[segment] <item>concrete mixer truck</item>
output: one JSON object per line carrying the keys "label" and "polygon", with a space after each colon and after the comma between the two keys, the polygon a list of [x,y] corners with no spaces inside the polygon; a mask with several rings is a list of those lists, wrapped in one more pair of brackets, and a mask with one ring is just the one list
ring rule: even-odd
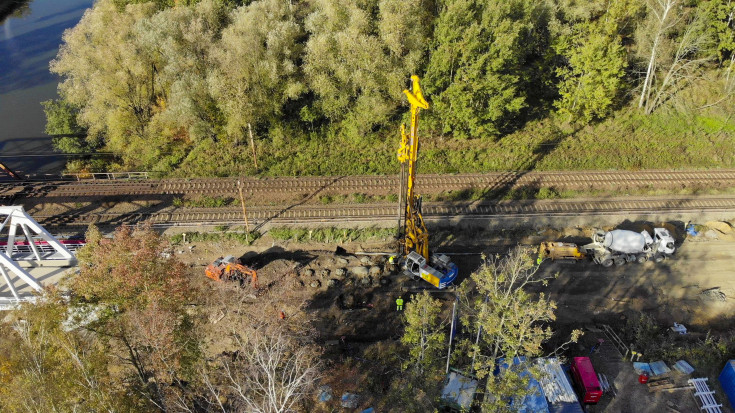
{"label": "concrete mixer truck", "polygon": [[609,267],[613,265],[622,265],[628,262],[644,263],[649,260],[659,263],[675,252],[675,240],[666,228],[654,228],[653,238],[648,231],[637,232],[626,230],[596,231],[592,238],[594,242],[579,247],[575,244],[558,242],[545,242],[541,244],[539,251],[539,263],[543,260],[549,258],[553,260],[562,259],[582,260],[588,258],[605,267]]}

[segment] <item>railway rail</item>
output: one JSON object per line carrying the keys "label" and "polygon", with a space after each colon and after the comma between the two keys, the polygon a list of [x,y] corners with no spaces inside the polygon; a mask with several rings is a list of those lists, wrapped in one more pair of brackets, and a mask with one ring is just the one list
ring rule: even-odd
{"label": "railway rail", "polygon": [[[635,198],[558,200],[552,201],[514,201],[459,203],[426,203],[423,207],[423,215],[428,220],[455,218],[473,219],[499,217],[555,217],[590,215],[611,215],[624,214],[632,216],[649,216],[652,211],[663,214],[707,212],[735,212],[735,196],[697,197]],[[167,211],[149,212],[136,212],[125,214],[99,213],[65,214],[47,216],[35,215],[36,220],[47,227],[96,225],[105,226],[115,226],[148,222],[155,226],[213,225],[222,224],[238,225],[243,223],[242,209],[238,208],[181,208]],[[330,205],[297,205],[290,207],[260,206],[248,208],[249,223],[256,229],[265,224],[356,223],[395,219],[397,215],[396,203],[384,204]]]}
{"label": "railway rail", "polygon": [[[417,183],[419,193],[434,193],[438,191],[469,189],[487,190],[520,188],[525,186],[552,187],[559,190],[655,188],[669,188],[719,186],[735,186],[735,169],[721,169],[704,171],[650,170],[642,171],[584,171],[562,172],[505,172],[478,174],[437,175],[427,174],[421,175]],[[123,196],[134,195],[236,196],[238,192],[237,178],[207,179],[118,180],[54,181],[11,183],[0,183],[0,196],[6,199],[29,198]],[[241,178],[243,190],[248,196],[257,196],[261,194],[302,194],[323,191],[327,193],[344,193],[375,192],[390,193],[398,187],[398,178],[394,176],[343,176],[339,177],[265,178]]]}

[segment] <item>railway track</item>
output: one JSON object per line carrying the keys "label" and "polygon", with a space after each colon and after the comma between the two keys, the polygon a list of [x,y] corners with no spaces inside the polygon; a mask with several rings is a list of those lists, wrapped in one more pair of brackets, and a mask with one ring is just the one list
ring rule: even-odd
{"label": "railway track", "polygon": [[[424,216],[427,220],[448,218],[535,217],[554,216],[558,217],[597,214],[606,215],[628,214],[632,216],[644,216],[652,213],[735,212],[735,196],[713,196],[705,197],[627,198],[601,200],[597,199],[585,199],[546,201],[515,201],[460,203],[426,203],[423,207]],[[148,222],[156,226],[242,224],[242,210],[238,208],[194,209],[183,208],[175,210],[152,212],[137,212],[125,214],[97,213],[76,214],[72,213],[48,216],[38,215],[34,216],[42,225],[50,227],[69,226],[85,226],[92,224],[103,226],[115,226]],[[265,224],[353,223],[397,219],[397,208],[395,203],[385,204],[330,205],[298,205],[291,207],[248,207],[249,224],[256,229]]]}
{"label": "railway track", "polygon": [[[704,187],[713,186],[735,186],[735,169],[723,169],[704,171],[667,171],[663,170],[629,171],[526,172],[504,172],[480,174],[436,175],[427,174],[419,176],[416,189],[421,193],[434,193],[442,191],[469,189],[483,190],[508,189],[527,187],[552,187],[559,190],[658,188]],[[221,178],[217,179],[179,179],[120,181],[64,181],[9,183],[0,183],[0,196],[6,199],[53,198],[77,198],[109,196],[162,195],[185,196],[234,196],[238,195],[237,178]],[[341,177],[269,178],[245,178],[241,180],[244,192],[250,197],[262,195],[289,194],[298,195],[318,192],[347,194],[364,192],[385,193],[397,192],[398,180],[397,176],[345,176]]]}

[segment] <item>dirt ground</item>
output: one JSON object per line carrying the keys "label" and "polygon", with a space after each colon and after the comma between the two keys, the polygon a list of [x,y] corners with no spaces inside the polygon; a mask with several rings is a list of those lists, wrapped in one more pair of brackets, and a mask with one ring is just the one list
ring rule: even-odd
{"label": "dirt ground", "polygon": [[[596,327],[602,324],[617,326],[628,315],[638,311],[647,313],[663,326],[671,326],[674,322],[683,323],[694,337],[731,330],[735,325],[735,239],[727,226],[720,226],[719,232],[687,238],[681,228],[671,228],[678,242],[677,254],[662,263],[628,264],[618,267],[605,268],[589,263],[543,262],[540,271],[551,279],[544,292],[557,302],[557,319],[553,328],[563,333],[575,328],[586,328],[586,333],[582,340],[567,351],[567,356],[586,356],[600,337],[605,340],[599,351],[591,355],[593,364],[614,386],[616,395],[606,394],[598,405],[588,407],[589,412],[645,413],[650,412],[692,412],[700,411],[690,390],[664,391],[649,393],[647,387],[637,382],[638,376],[605,334]],[[176,245],[175,253],[192,268],[192,275],[203,274],[203,267],[218,256],[234,255],[257,270],[260,284],[279,292],[262,311],[271,311],[276,318],[281,310],[288,316],[307,313],[317,332],[317,340],[334,362],[345,359],[345,354],[359,360],[371,346],[392,344],[401,335],[401,323],[394,302],[398,296],[409,297],[410,293],[427,287],[426,283],[409,280],[390,271],[384,255],[360,255],[392,251],[394,246],[388,242],[357,243],[340,245],[348,254],[336,255],[334,244],[308,244],[272,240],[266,235],[250,247],[225,242]],[[522,239],[509,240],[491,232],[459,236],[441,244],[460,268],[459,283],[464,282],[481,263],[480,253],[499,253],[517,244],[536,245],[541,241],[558,240],[581,242],[590,235],[590,228],[541,229]],[[368,407],[380,396],[365,389],[364,378],[350,377],[350,370],[358,377],[359,371],[347,369],[342,371],[345,376],[330,381],[337,399],[343,390],[365,395],[362,409]],[[709,383],[724,411],[732,411],[714,376]],[[671,378],[678,386],[685,385],[687,378],[700,377],[696,371],[689,377],[679,374],[672,368]],[[226,351],[226,343],[211,342],[210,352]],[[434,294],[446,301],[445,310],[449,311],[450,294]],[[644,228],[646,224],[626,223],[630,229]],[[711,223],[705,230],[717,227],[717,223]]]}

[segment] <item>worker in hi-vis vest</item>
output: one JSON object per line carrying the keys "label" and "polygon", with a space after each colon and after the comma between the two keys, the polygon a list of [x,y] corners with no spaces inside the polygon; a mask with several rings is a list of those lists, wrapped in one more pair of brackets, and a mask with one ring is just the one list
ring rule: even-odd
{"label": "worker in hi-vis vest", "polygon": [[403,301],[402,297],[398,296],[400,297],[396,300],[397,310],[398,311],[402,311],[403,309]]}

